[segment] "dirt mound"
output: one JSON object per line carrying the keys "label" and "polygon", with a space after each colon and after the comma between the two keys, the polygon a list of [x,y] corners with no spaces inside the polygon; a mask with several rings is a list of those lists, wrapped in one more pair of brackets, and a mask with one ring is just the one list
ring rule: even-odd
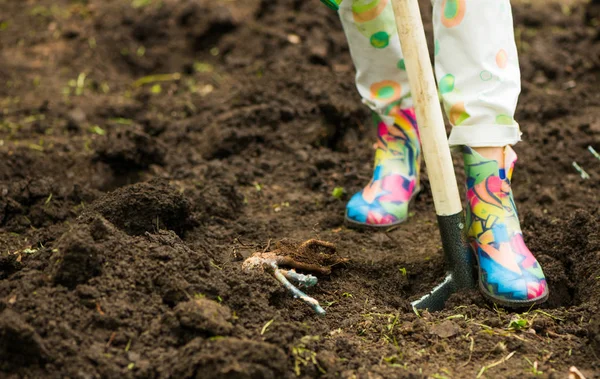
{"label": "dirt mound", "polygon": [[43,340],[32,326],[23,321],[19,315],[8,309],[0,312],[0,354],[3,358],[0,367],[1,370],[9,370],[24,366],[35,364],[42,364],[50,359],[48,350]]}
{"label": "dirt mound", "polygon": [[202,298],[179,304],[174,310],[181,326],[187,331],[187,335],[191,334],[200,333],[205,336],[219,336],[231,334],[233,327],[231,323],[231,311],[226,307],[224,307],[213,301]]}
{"label": "dirt mound", "polygon": [[150,165],[155,164],[161,165],[164,164],[165,152],[165,148],[160,142],[153,139],[143,131],[128,129],[124,131],[118,131],[109,134],[105,141],[96,150],[96,160],[107,164],[118,174],[136,170],[147,169]]}
{"label": "dirt mound", "polygon": [[2,194],[0,201],[0,224],[10,231],[20,233],[32,227],[37,228],[50,226],[64,221],[77,215],[80,210],[81,204],[92,201],[99,193],[77,184],[56,182],[53,177],[43,176],[35,179],[25,179],[1,182],[0,187]]}
{"label": "dirt mound", "polygon": [[115,190],[97,201],[87,214],[98,213],[130,235],[141,235],[147,232],[153,232],[163,229],[172,230],[181,235],[194,224],[191,220],[191,206],[188,200],[179,193],[177,189],[163,180],[158,179],[145,183],[140,183]]}
{"label": "dirt mound", "polygon": [[160,376],[164,378],[174,377],[219,379],[224,378],[265,378],[274,379],[284,376],[287,366],[284,352],[270,344],[228,337],[209,341],[197,338],[182,348],[180,352],[166,371]]}
{"label": "dirt mound", "polygon": [[80,225],[76,230],[71,230],[60,238],[57,247],[57,253],[53,256],[52,260],[56,262],[53,277],[54,283],[63,285],[69,288],[73,289],[76,285],[85,283],[90,279],[100,274],[102,265],[102,252],[94,245],[94,239],[91,234],[89,228]]}
{"label": "dirt mound", "polygon": [[229,220],[236,219],[243,212],[244,206],[244,195],[240,193],[236,176],[231,172],[229,172],[229,168],[217,163],[218,164],[210,164],[202,177],[195,181],[194,186],[188,193],[193,203],[194,211],[202,222],[207,223],[213,223],[219,220],[226,223]]}

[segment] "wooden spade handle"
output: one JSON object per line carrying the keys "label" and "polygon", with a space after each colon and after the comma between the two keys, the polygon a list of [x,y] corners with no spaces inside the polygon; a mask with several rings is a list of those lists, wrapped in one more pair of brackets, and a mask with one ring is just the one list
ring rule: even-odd
{"label": "wooden spade handle", "polygon": [[445,128],[443,117],[432,67],[429,56],[418,0],[392,0],[396,23],[401,45],[410,86],[420,133],[424,157],[428,172],[434,202],[437,215],[442,216],[456,215],[462,211],[462,207]]}

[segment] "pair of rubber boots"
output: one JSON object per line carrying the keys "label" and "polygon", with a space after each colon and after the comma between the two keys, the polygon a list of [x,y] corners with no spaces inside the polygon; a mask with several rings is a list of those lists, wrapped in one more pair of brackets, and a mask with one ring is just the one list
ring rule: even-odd
{"label": "pair of rubber boots", "polygon": [[[524,242],[511,189],[511,178],[517,156],[510,146],[506,146],[504,152],[504,169],[494,160],[487,159],[465,145],[463,153],[466,175],[467,204],[466,217],[468,239],[479,264],[479,285],[484,295],[495,303],[511,307],[526,307],[546,301],[549,292],[544,274],[539,264]],[[419,177],[421,153],[417,124],[413,108],[394,112],[395,122],[391,127],[374,115],[378,135],[373,178],[363,190],[353,196],[347,205],[346,221],[354,225],[387,228],[400,224],[408,218],[408,208],[411,201],[419,191]]]}

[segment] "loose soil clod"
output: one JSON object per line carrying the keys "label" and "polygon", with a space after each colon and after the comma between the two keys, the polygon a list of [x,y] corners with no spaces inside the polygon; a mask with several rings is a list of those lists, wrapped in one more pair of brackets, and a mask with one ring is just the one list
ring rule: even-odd
{"label": "loose soil clod", "polygon": [[0,354],[3,358],[0,362],[0,370],[10,371],[23,366],[28,366],[34,364],[42,364],[50,359],[50,354],[43,340],[32,326],[23,321],[19,315],[10,310],[6,310],[1,313],[0,322]]}
{"label": "loose soil clod", "polygon": [[98,213],[127,233],[133,235],[141,235],[147,232],[153,232],[162,229],[172,230],[181,235],[194,224],[191,218],[191,206],[189,200],[180,194],[176,188],[170,185],[163,180],[158,179],[147,183],[140,183],[120,189],[110,193],[92,207],[90,212],[93,214]]}

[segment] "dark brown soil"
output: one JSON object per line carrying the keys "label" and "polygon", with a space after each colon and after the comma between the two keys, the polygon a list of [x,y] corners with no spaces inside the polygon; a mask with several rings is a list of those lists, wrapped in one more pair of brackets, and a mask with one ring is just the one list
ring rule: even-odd
{"label": "dark brown soil", "polygon": [[[426,190],[415,203],[414,214],[404,226],[390,232],[349,230],[343,226],[344,201],[332,197],[332,189],[343,186],[348,194],[360,189],[370,177],[372,149],[369,116],[354,88],[352,63],[338,17],[316,0],[254,0],[236,1],[180,0],[69,0],[1,1],[0,9],[0,377],[15,378],[291,378],[295,377],[354,378],[431,377],[566,377],[571,365],[590,377],[600,377],[600,163],[586,149],[589,144],[600,151],[600,36],[597,6],[565,1],[514,1],[514,11],[524,84],[517,116],[524,130],[524,141],[515,147],[520,157],[513,183],[527,242],[545,269],[551,288],[550,300],[538,309],[522,313],[492,307],[475,291],[454,295],[444,312],[415,315],[408,305],[442,279],[444,270],[431,195]],[[315,238],[336,243],[337,253],[351,262],[337,266],[310,293],[328,310],[322,319],[265,274],[242,272],[242,259],[284,238],[299,241]],[[591,176],[583,181],[571,164],[576,160]],[[423,0],[423,14],[429,14],[429,1]],[[457,175],[464,177],[457,156]]]}

